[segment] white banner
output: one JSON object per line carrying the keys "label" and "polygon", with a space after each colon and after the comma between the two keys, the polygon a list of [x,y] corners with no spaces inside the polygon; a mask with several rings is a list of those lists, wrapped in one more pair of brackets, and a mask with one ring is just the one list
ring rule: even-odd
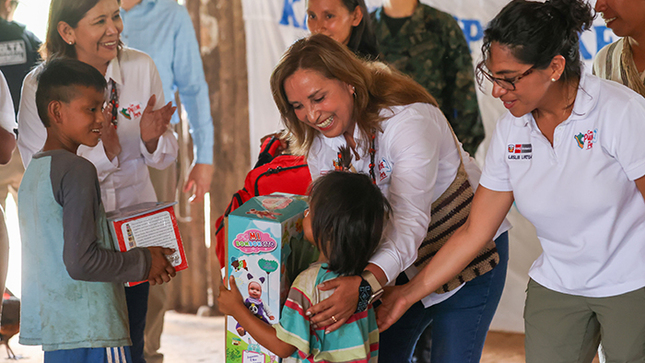
{"label": "white banner", "polygon": [[[246,36],[249,89],[250,141],[252,159],[250,165],[254,164],[259,151],[259,141],[261,137],[282,128],[280,117],[271,95],[269,80],[273,68],[289,45],[299,38],[308,34],[306,27],[305,4],[306,0],[243,0]],[[508,216],[515,227],[511,233],[511,256],[507,281],[503,297],[491,329],[510,331],[523,331],[522,311],[528,268],[541,251],[532,225],[518,215],[514,208]],[[481,42],[486,24],[507,4],[509,0],[422,0],[422,2],[453,15],[460,25],[469,44],[474,64],[481,59]],[[599,49],[617,39],[599,17],[591,30],[582,34],[580,45],[581,54],[589,70],[593,58]],[[487,137],[475,156],[479,161],[483,160],[486,148],[498,117],[505,111],[501,102],[490,96],[490,84],[486,84],[485,94],[478,90],[478,98]],[[382,4],[382,0],[365,0],[370,12]],[[593,6],[596,0],[591,0]]]}

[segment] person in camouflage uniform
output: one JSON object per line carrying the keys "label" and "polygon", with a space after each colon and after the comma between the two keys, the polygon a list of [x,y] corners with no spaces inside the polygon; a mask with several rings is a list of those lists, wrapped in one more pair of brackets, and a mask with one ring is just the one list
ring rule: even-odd
{"label": "person in camouflage uniform", "polygon": [[[380,59],[407,74],[427,89],[436,99],[466,151],[473,155],[484,138],[484,130],[479,110],[476,94],[472,61],[469,48],[462,31],[455,19],[449,14],[445,13],[414,0],[386,0],[384,6],[375,10],[371,15],[381,54]],[[399,5],[394,3],[400,3],[412,11],[411,15],[403,13],[393,13],[389,10]]]}

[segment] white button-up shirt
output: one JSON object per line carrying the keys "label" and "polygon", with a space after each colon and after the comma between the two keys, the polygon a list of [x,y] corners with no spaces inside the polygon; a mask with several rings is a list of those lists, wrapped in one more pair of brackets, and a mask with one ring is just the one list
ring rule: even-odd
{"label": "white button-up shirt", "polygon": [[555,128],[553,147],[540,130],[530,113],[518,118],[508,113],[500,119],[489,147],[480,183],[490,190],[513,192],[518,210],[535,226],[543,251],[528,273],[535,281],[552,290],[568,294],[592,297],[616,296],[645,286],[645,201],[633,181],[645,175],[645,150],[641,139],[645,133],[645,99],[623,85],[588,75],[582,76],[571,116]]}
{"label": "white button-up shirt", "polygon": [[[380,267],[385,273],[389,282],[393,282],[400,273],[404,271],[410,279],[419,271],[412,265],[418,256],[418,249],[426,235],[431,218],[431,206],[451,184],[456,176],[460,162],[460,152],[472,187],[476,188],[481,173],[474,161],[461,147],[458,149],[447,121],[439,109],[429,104],[417,103],[409,105],[393,107],[389,110],[382,110],[380,115],[387,118],[381,124],[383,132],[377,134],[375,141],[375,169],[376,183],[391,204],[393,212],[387,223],[379,248],[370,261]],[[313,179],[333,170],[339,147],[346,145],[346,140],[342,135],[335,138],[327,138],[319,134],[314,140],[308,156],[309,166]],[[352,164],[356,171],[369,174],[370,155],[366,149],[370,146],[366,140],[359,150],[360,160],[354,160]],[[445,294],[432,294],[422,300],[425,307],[441,302],[456,293],[457,289]],[[509,229],[511,225],[506,221],[495,237]],[[362,139],[358,127],[354,127],[354,139],[358,141]]]}
{"label": "white button-up shirt", "polygon": [[[139,122],[148,100],[152,95],[156,95],[155,110],[165,105],[162,83],[156,68],[151,58],[144,53],[128,48],[123,48],[117,57],[109,63],[105,77],[107,81],[114,80],[118,91],[118,101],[117,132],[122,150],[120,154],[111,161],[107,156],[101,141],[96,147],[79,146],[78,154],[90,160],[96,167],[100,183],[102,199],[106,211],[112,210],[144,202],[157,201],[156,197],[148,172],[147,165],[161,170],[169,166],[177,157],[178,146],[176,137],[170,129],[160,137],[157,148],[152,154],[148,152],[141,138]],[[46,129],[39,118],[35,102],[35,94],[37,87],[36,75],[42,70],[42,65],[29,73],[24,80],[18,119],[19,136],[18,145],[25,168],[30,161],[33,154],[42,148],[46,139]]]}

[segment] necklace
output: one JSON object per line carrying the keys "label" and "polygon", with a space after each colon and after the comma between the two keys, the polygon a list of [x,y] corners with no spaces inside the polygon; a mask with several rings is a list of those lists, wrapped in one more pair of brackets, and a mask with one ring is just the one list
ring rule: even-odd
{"label": "necklace", "polygon": [[370,156],[370,160],[369,169],[370,167],[369,173],[372,180],[374,184],[376,184],[375,173],[374,169],[375,165],[375,133],[372,133],[371,138],[371,144],[369,150]]}
{"label": "necklace", "polygon": [[110,82],[111,87],[110,98],[109,102],[112,106],[111,114],[112,112],[111,122],[116,130],[117,126],[117,122],[118,108],[119,107],[117,89],[115,81],[111,79]]}

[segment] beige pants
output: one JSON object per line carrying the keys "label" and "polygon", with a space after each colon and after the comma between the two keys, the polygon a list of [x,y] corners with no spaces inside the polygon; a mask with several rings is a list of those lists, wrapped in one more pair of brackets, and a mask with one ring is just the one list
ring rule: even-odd
{"label": "beige pants", "polygon": [[10,192],[13,196],[15,201],[17,201],[17,193],[22,176],[24,172],[24,168],[17,147],[13,152],[11,161],[8,164],[0,166],[0,313],[1,309],[2,298],[5,288],[5,282],[8,270],[9,246],[9,240],[6,228],[3,208],[5,207],[6,199]]}
{"label": "beige pants", "polygon": [[3,296],[5,289],[5,282],[7,275],[8,268],[9,246],[9,240],[6,228],[5,222],[5,218],[3,209],[0,205],[0,315],[2,311],[2,306]]}

